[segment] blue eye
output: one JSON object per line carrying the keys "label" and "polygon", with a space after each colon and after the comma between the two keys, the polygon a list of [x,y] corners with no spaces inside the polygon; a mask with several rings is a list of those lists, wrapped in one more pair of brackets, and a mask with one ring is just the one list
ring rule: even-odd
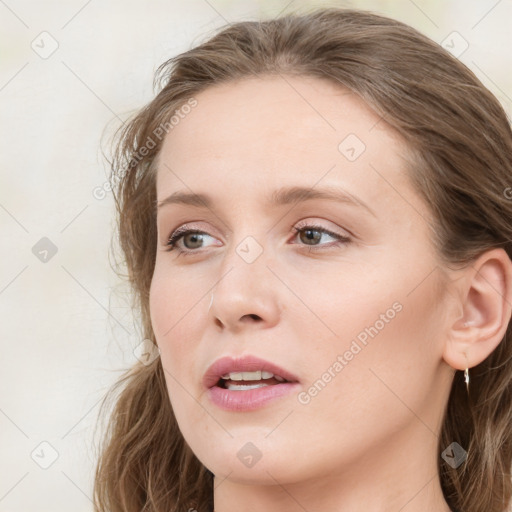
{"label": "blue eye", "polygon": [[[348,237],[328,230],[318,225],[311,225],[307,224],[302,226],[291,226],[297,235],[304,232],[307,236],[306,240],[315,241],[319,240],[324,235],[328,235],[335,239],[337,243],[331,244],[311,245],[307,243],[303,245],[311,251],[325,250],[326,246],[329,248],[346,244],[352,240]],[[196,249],[184,249],[180,247],[178,243],[190,235],[189,241],[193,244],[203,241],[204,235],[211,236],[206,233],[196,229],[190,229],[184,226],[171,234],[166,244],[167,247],[166,252],[177,251],[179,255],[191,255],[198,252]],[[320,236],[314,234],[319,232]],[[200,247],[195,248],[199,249]]]}

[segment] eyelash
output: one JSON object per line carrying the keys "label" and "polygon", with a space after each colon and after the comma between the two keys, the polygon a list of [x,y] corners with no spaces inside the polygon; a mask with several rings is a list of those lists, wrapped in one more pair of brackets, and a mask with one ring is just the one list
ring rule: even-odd
{"label": "eyelash", "polygon": [[[204,232],[196,229],[189,229],[184,226],[184,227],[177,229],[168,239],[166,252],[177,250],[178,256],[181,255],[188,256],[199,252],[199,250],[185,250],[177,247],[177,243],[180,239],[189,234],[204,234],[211,236]],[[321,232],[337,239],[337,242],[332,245],[327,246],[329,247],[333,247],[346,244],[352,242],[349,237],[330,231],[321,226],[313,224],[309,224],[301,226],[291,226],[296,235],[302,231],[309,230]],[[325,244],[317,246],[303,246],[309,248],[309,252],[313,251],[324,250]]]}

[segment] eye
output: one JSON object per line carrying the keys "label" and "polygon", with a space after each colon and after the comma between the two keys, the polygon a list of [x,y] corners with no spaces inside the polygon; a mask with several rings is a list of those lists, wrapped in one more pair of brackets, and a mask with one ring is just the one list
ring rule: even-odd
{"label": "eye", "polygon": [[[203,242],[204,235],[211,236],[206,233],[196,229],[190,229],[186,226],[182,226],[172,233],[168,239],[166,246],[168,247],[167,252],[175,250],[180,254],[184,254],[186,255],[196,251],[193,250],[195,249],[201,248],[201,245],[195,245]],[[177,243],[183,240],[184,243],[189,240],[192,247],[182,249]]]}
{"label": "eye", "polygon": [[[304,224],[297,226],[290,226],[299,238],[306,243],[303,244],[311,251],[325,250],[326,246],[329,248],[349,243],[351,239],[345,235],[333,232],[319,225],[311,224]],[[167,248],[166,251],[169,252],[174,250],[178,252],[178,255],[189,255],[199,252],[194,249],[200,249],[204,240],[204,236],[211,237],[206,233],[196,229],[190,229],[185,225],[173,232],[168,239],[166,244]],[[316,244],[325,234],[337,240],[334,244]],[[181,242],[186,246],[184,250],[178,243]],[[302,232],[305,236],[299,236]]]}
{"label": "eye", "polygon": [[[337,233],[315,224],[306,224],[304,225],[292,226],[293,229],[302,241],[306,241],[305,245],[309,247],[309,251],[314,251],[323,250],[326,248],[336,247],[350,242],[351,240],[348,236]],[[316,244],[313,242],[321,240],[323,235],[328,235],[336,240],[336,242],[332,244]],[[300,236],[300,233],[304,233],[305,236]]]}

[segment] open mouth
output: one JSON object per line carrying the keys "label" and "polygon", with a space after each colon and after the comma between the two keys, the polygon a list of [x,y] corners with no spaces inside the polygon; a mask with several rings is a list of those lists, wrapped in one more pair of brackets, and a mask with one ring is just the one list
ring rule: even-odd
{"label": "open mouth", "polygon": [[208,397],[215,405],[224,410],[234,412],[249,411],[261,408],[280,398],[284,398],[300,388],[298,380],[292,373],[268,361],[252,356],[246,356],[237,359],[227,356],[216,361],[206,372],[203,379],[203,384],[208,391]]}
{"label": "open mouth", "polygon": [[254,372],[232,372],[221,377],[215,386],[232,391],[241,391],[282,384],[283,383],[290,382],[280,376],[272,374],[271,372],[259,371]]}

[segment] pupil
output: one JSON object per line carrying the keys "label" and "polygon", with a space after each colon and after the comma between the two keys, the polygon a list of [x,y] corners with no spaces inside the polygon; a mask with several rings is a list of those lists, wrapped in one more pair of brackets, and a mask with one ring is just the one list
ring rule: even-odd
{"label": "pupil", "polygon": [[[195,241],[196,242],[201,241],[200,239],[201,235],[196,233],[192,233],[194,234],[189,234],[188,237],[192,238],[192,243],[193,245]],[[193,246],[192,248],[197,248]]]}
{"label": "pupil", "polygon": [[318,231],[316,230],[308,229],[303,232],[307,234],[306,236],[307,240],[313,240],[318,239],[318,236],[315,237],[312,233],[318,233]]}

